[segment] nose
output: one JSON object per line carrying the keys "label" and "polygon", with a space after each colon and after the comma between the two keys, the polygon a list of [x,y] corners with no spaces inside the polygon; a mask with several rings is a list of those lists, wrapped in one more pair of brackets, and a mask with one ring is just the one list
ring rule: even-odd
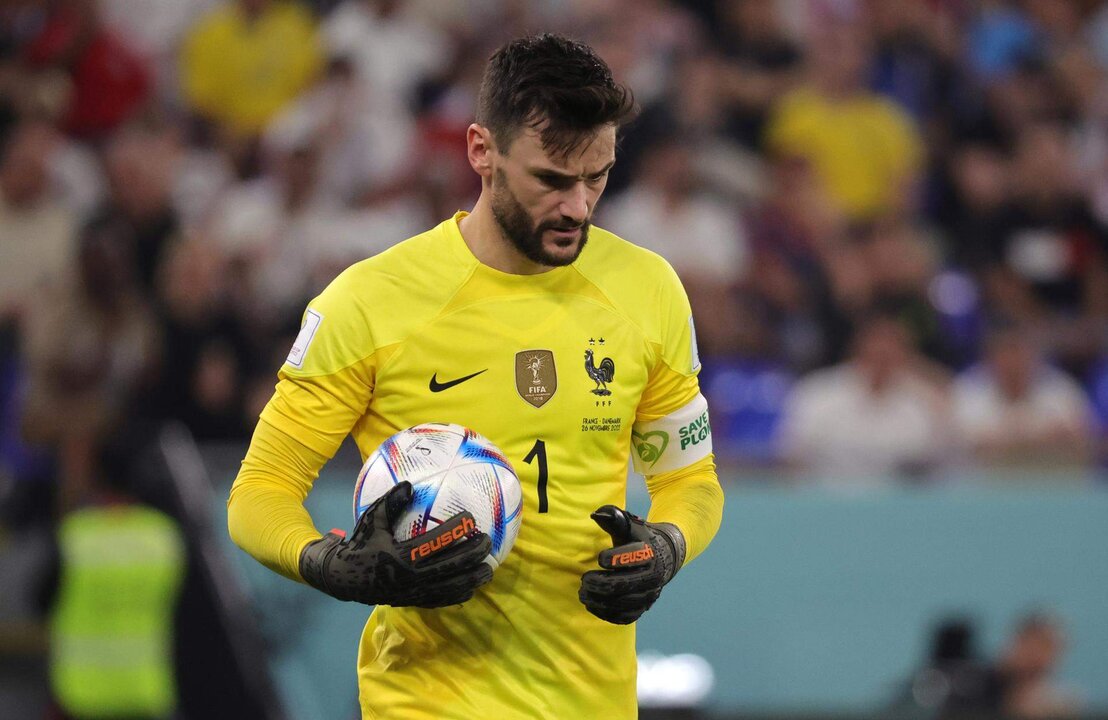
{"label": "nose", "polygon": [[589,216],[588,195],[588,190],[583,182],[578,182],[563,195],[559,209],[562,216],[569,219],[578,224],[584,223]]}

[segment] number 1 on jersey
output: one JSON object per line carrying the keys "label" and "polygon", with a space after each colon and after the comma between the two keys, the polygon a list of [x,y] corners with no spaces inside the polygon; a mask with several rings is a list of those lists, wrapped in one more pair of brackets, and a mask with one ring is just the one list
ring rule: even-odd
{"label": "number 1 on jersey", "polygon": [[545,443],[542,439],[537,439],[533,447],[524,459],[524,463],[531,464],[536,457],[538,460],[538,481],[537,486],[539,502],[538,513],[548,513],[548,507],[547,489],[548,475],[548,467]]}

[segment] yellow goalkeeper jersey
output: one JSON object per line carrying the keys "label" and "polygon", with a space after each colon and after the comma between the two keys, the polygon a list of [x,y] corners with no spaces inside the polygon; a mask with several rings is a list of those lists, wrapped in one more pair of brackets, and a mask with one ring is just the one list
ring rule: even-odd
{"label": "yellow goalkeeper jersey", "polygon": [[[506,275],[477,261],[457,228],[463,213],[343,272],[306,310],[302,328],[260,422],[294,438],[324,459],[351,433],[364,458],[392,433],[425,422],[455,423],[475,429],[503,449],[520,477],[524,497],[523,520],[515,547],[488,584],[464,605],[435,610],[377,607],[369,619],[360,643],[358,671],[363,717],[388,719],[515,718],[635,718],[635,627],[611,625],[589,614],[577,598],[582,572],[596,568],[597,553],[612,543],[589,516],[604,503],[625,506],[628,459],[633,450],[652,495],[651,519],[676,523],[687,538],[689,559],[704,548],[718,527],[722,499],[710,452],[710,427],[696,376],[699,366],[689,305],[677,276],[663,259],[594,226],[577,262],[536,275]],[[257,551],[255,556],[291,576],[302,546],[319,535],[309,526],[290,532],[283,555]]]}

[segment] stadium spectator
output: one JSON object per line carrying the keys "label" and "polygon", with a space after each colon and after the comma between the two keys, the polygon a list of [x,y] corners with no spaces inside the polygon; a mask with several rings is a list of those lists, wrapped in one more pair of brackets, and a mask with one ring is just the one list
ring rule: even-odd
{"label": "stadium spectator", "polygon": [[908,333],[897,320],[877,312],[861,320],[856,331],[851,358],[846,362],[801,378],[787,404],[782,422],[781,441],[785,457],[796,470],[843,486],[881,483],[894,478],[919,479],[939,467],[947,444],[948,408],[942,387],[913,346]]}
{"label": "stadium spectator", "polygon": [[930,636],[930,653],[922,668],[913,673],[903,690],[895,699],[890,711],[893,716],[926,716],[949,720],[972,717],[993,717],[1001,708],[1001,684],[993,665],[982,657],[977,646],[977,629],[970,619],[950,617],[936,626]]}
{"label": "stadium spectator", "polygon": [[183,422],[199,441],[244,439],[248,431],[244,407],[244,386],[254,352],[251,339],[229,304],[224,280],[225,264],[217,249],[200,240],[191,240],[172,247],[159,271],[160,349],[156,378],[143,402],[143,412],[157,423],[171,418]]}
{"label": "stadium spectator", "polygon": [[202,17],[183,39],[181,54],[182,89],[185,101],[200,115],[221,125],[233,135],[257,135],[274,116],[308,86],[319,70],[322,60],[316,26],[310,12],[300,4],[286,0],[232,0],[223,3]]}
{"label": "stadium spectator", "polygon": [[211,226],[212,238],[232,261],[232,271],[241,275],[243,283],[238,289],[238,302],[243,311],[272,327],[287,322],[290,312],[298,318],[298,308],[311,293],[314,274],[311,267],[312,239],[318,239],[323,226],[340,211],[338,202],[321,191],[319,184],[319,142],[305,134],[289,147],[274,148],[268,155],[266,166],[270,172],[255,180],[235,186],[226,192],[214,208]]}
{"label": "stadium spectator", "polygon": [[1004,213],[1010,192],[1009,159],[1000,148],[987,143],[967,142],[955,150],[946,167],[950,189],[950,197],[940,210],[939,219],[945,232],[948,255],[961,266],[972,266],[981,255],[980,238],[997,236],[1005,220]]}
{"label": "stadium spectator", "polygon": [[347,0],[336,7],[323,24],[322,35],[329,57],[343,59],[352,65],[355,78],[366,86],[362,94],[366,103],[361,110],[371,117],[390,126],[395,134],[410,133],[410,114],[416,99],[416,92],[421,82],[442,72],[451,58],[450,45],[446,37],[433,25],[413,12],[413,4],[389,0]]}
{"label": "stadium spectator", "polygon": [[48,161],[55,146],[61,142],[56,133],[44,123],[28,121],[17,126],[0,149],[0,325],[14,321],[30,300],[44,285],[56,280],[66,271],[73,260],[76,219],[72,210],[50,192]]}
{"label": "stadium spectator", "polygon": [[1066,144],[1064,128],[1055,122],[1044,121],[1031,124],[1021,132],[1011,166],[1012,193],[992,234],[975,239],[974,266],[979,274],[991,307],[1047,333],[1048,349],[1071,369],[1081,373],[1099,350],[1108,316],[1108,229],[1095,218],[1076,184],[1076,169]]}
{"label": "stadium spectator", "polygon": [[123,38],[142,57],[147,59],[155,86],[156,99],[163,104],[174,104],[178,101],[180,89],[177,80],[177,52],[180,39],[201,14],[213,7],[219,0],[96,0],[104,25]]}
{"label": "stadium spectator", "polygon": [[846,219],[816,177],[810,165],[795,158],[777,158],[770,165],[768,194],[751,215],[752,267],[744,285],[743,299],[748,322],[740,331],[747,334],[754,323],[762,325],[760,334],[768,337],[768,354],[784,359],[795,370],[808,370],[833,363],[844,356],[847,321],[834,296],[827,261],[845,241]]}
{"label": "stadium spectator", "polygon": [[752,221],[756,252],[753,271],[746,283],[748,301],[756,305],[758,318],[773,325],[780,352],[799,370],[826,364],[842,358],[848,318],[877,305],[900,316],[927,357],[938,360],[947,359],[946,343],[936,323],[932,304],[927,296],[929,282],[935,273],[937,249],[927,240],[922,229],[905,218],[890,216],[862,225],[852,225],[815,177],[811,166],[794,158],[778,158],[771,167],[772,189]]}
{"label": "stadium spectator", "polygon": [[871,14],[871,24],[874,41],[874,57],[872,71],[872,88],[892,99],[909,112],[931,141],[941,140],[927,124],[944,111],[957,85],[956,57],[961,52],[957,34],[949,31],[952,21],[950,8],[944,5],[929,7],[923,2],[869,2],[867,8]]}
{"label": "stadium spectator", "polygon": [[132,264],[126,227],[104,221],[91,224],[82,233],[75,273],[59,279],[50,290],[39,293],[29,309],[25,325],[24,355],[28,377],[22,425],[26,439],[56,449],[62,503],[81,497],[88,487],[90,471],[95,467],[93,453],[98,444],[108,438],[134,402],[136,393],[149,379],[156,330],[150,311],[140,292]]}
{"label": "stadium spectator", "polygon": [[897,715],[936,717],[940,720],[960,720],[1001,717],[1022,720],[1079,717],[1081,708],[1080,698],[1052,678],[1065,650],[1065,639],[1062,624],[1048,614],[1036,612],[1021,619],[995,661],[981,660],[973,645],[973,625],[961,620],[946,621],[934,632],[932,656],[927,666],[915,674],[904,696],[894,707]]}
{"label": "stadium spectator", "polygon": [[697,323],[697,338],[704,356],[733,354],[736,350],[735,305],[734,290],[748,270],[748,247],[742,219],[732,208],[712,195],[696,175],[696,169],[690,161],[688,148],[672,136],[655,143],[644,152],[637,176],[630,189],[613,199],[603,211],[604,221],[619,235],[636,238],[636,243],[662,255],[669,261],[685,284]]}
{"label": "stadium spectator", "polygon": [[[344,200],[379,207],[398,201],[411,211],[412,191],[440,191],[446,178],[463,178],[466,189],[476,194],[471,175],[451,150],[437,146],[443,138],[427,138],[427,126],[416,116],[434,96],[456,113],[461,102],[463,130],[471,119],[470,111],[476,98],[476,82],[470,69],[469,92],[460,92],[454,80],[465,75],[467,67],[484,60],[483,52],[465,53],[458,41],[463,37],[475,41],[478,33],[464,29],[470,23],[481,24],[479,16],[489,9],[466,5],[465,13],[441,3],[423,5],[395,0],[342,0],[321,24],[321,35],[329,62],[328,79],[299,103],[305,117],[327,117],[321,149],[324,187],[339,181],[347,186],[340,189]],[[444,203],[447,215],[472,199],[467,196]],[[455,36],[441,29],[444,16],[454,15]]]}
{"label": "stadium spectator", "polygon": [[183,231],[187,232],[206,225],[221,197],[236,181],[236,158],[229,153],[226,148],[220,147],[209,139],[202,142],[189,139],[185,133],[177,129],[171,129],[165,138],[173,166],[170,193],[173,209]]}
{"label": "stadium spectator", "polygon": [[872,41],[858,20],[831,16],[811,39],[806,65],[807,81],[775,104],[766,129],[766,142],[771,153],[805,159],[812,164],[828,192],[852,220],[867,220],[884,213],[911,208],[915,203],[916,185],[922,164],[922,140],[910,116],[895,103],[866,89],[864,82],[872,57]]}
{"label": "stadium spectator", "polygon": [[117,227],[130,243],[129,256],[135,264],[135,276],[148,301],[154,297],[157,271],[168,248],[178,239],[180,228],[172,196],[174,180],[176,146],[169,131],[136,127],[122,130],[114,136],[106,150],[104,160],[109,190],[107,201],[93,216],[94,223]]}
{"label": "stadium spectator", "polygon": [[63,127],[75,136],[99,141],[143,110],[151,93],[153,79],[147,63],[122,38],[105,27],[101,21],[97,3],[92,0],[64,0],[50,4],[37,33],[22,49],[27,69],[56,82],[64,77],[64,109]]}
{"label": "stadium spectator", "polygon": [[987,466],[1033,466],[1045,468],[1088,467],[1091,460],[1094,422],[1090,405],[1080,386],[1071,378],[1045,364],[1035,346],[1032,333],[1025,327],[1010,325],[995,330],[987,340],[985,363],[958,378],[953,387],[953,401],[957,435],[966,446],[977,464]]}
{"label": "stadium spectator", "polygon": [[1053,58],[1082,43],[1082,3],[1074,2],[1057,2],[1053,3],[1023,2],[1021,7],[1036,29],[1037,39],[1044,55]]}
{"label": "stadium spectator", "polygon": [[1102,224],[1108,225],[1108,134],[1104,130],[1108,115],[1108,92],[1103,81],[1103,69],[1098,65],[1092,50],[1083,44],[1069,49],[1056,64],[1059,80],[1076,116],[1072,130],[1072,149],[1081,187],[1097,220]]}
{"label": "stadium spectator", "polygon": [[630,128],[620,145],[627,150],[626,157],[615,167],[614,190],[623,191],[631,177],[620,178],[619,168],[625,164],[630,168],[639,168],[641,154],[660,138],[676,136],[686,148],[699,177],[723,197],[741,206],[753,202],[763,194],[765,179],[762,172],[762,160],[727,135],[728,114],[721,73],[725,66],[723,60],[707,46],[695,48],[673,58],[671,72],[672,76],[667,93],[644,107],[642,115]]}
{"label": "stadium spectator", "polygon": [[1081,715],[1081,702],[1076,695],[1053,678],[1063,657],[1066,641],[1064,630],[1058,620],[1044,613],[1032,613],[1020,621],[1000,657],[998,669],[1004,687],[1002,709],[1005,716],[1022,720],[1046,718],[1075,718]]}
{"label": "stadium spectator", "polygon": [[981,4],[965,31],[966,57],[969,68],[980,79],[990,82],[1015,72],[1022,62],[1038,54],[1041,46],[1041,39],[1038,31],[1022,6],[1030,4],[1002,2],[990,0]]}
{"label": "stadium spectator", "polygon": [[850,311],[866,307],[878,306],[896,315],[906,327],[920,351],[932,360],[946,361],[949,355],[947,344],[937,320],[935,307],[929,296],[930,281],[935,275],[938,264],[938,248],[930,241],[925,230],[907,218],[890,216],[859,229],[852,236],[852,242],[838,249],[828,263],[840,305]]}
{"label": "stadium spectator", "polygon": [[751,150],[761,150],[765,126],[771,108],[777,100],[799,81],[802,57],[801,49],[788,35],[782,21],[779,4],[763,0],[745,0],[738,2],[718,0],[713,7],[717,22],[711,26],[715,41],[725,61],[719,69],[721,90],[726,100],[727,114],[726,127],[729,135]]}
{"label": "stadium spectator", "polygon": [[[713,60],[713,73],[718,70],[713,53],[708,50],[705,29],[683,4],[652,0],[617,0],[607,3],[583,4],[578,22],[582,24],[582,32],[596,36],[598,50],[611,51],[613,73],[635,84],[637,101],[644,105],[668,101],[680,73],[682,60],[692,58]],[[697,112],[690,107],[684,110]]]}
{"label": "stadium spectator", "polygon": [[[455,56],[448,72],[424,84],[421,90],[413,154],[406,159],[409,169],[415,171],[418,191],[431,207],[430,216],[435,217],[445,216],[470,203],[479,193],[480,188],[465,158],[454,152],[456,138],[464,132],[471,120],[484,60],[484,55],[466,52],[460,44],[455,50]],[[382,194],[373,192],[365,199],[368,204],[378,203]]]}
{"label": "stadium spectator", "polygon": [[394,127],[373,122],[374,115],[365,111],[370,105],[364,85],[355,80],[353,66],[347,59],[329,61],[325,75],[273,120],[265,134],[265,145],[272,148],[288,148],[314,141],[320,146],[319,170],[321,191],[346,204],[359,199],[375,185],[391,180],[411,151],[410,124],[403,124],[399,132],[390,132]]}
{"label": "stadium spectator", "polygon": [[319,145],[320,192],[344,204],[358,204],[364,201],[380,206],[403,198],[410,190],[418,171],[410,161],[415,151],[415,125],[406,118],[401,122],[384,118],[376,109],[365,83],[357,79],[354,65],[347,58],[334,58],[329,62],[324,76],[274,119],[267,129],[264,138],[265,147],[285,150],[311,142]]}

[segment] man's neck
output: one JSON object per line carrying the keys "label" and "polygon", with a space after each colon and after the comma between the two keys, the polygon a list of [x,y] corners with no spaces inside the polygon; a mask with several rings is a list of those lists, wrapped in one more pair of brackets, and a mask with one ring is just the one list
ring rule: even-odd
{"label": "man's neck", "polygon": [[534,275],[549,271],[550,267],[531,261],[517,250],[505,235],[494,217],[487,192],[482,192],[470,214],[460,220],[459,227],[463,240],[476,258],[483,264],[506,273],[518,275]]}

